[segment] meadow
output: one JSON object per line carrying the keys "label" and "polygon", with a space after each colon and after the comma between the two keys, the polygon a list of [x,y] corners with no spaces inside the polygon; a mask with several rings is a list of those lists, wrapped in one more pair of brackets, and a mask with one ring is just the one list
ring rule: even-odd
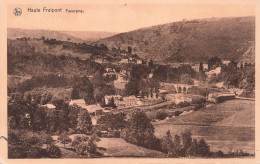
{"label": "meadow", "polygon": [[255,103],[254,101],[242,100],[231,100],[220,104],[212,105],[186,115],[180,116],[164,121],[154,122],[155,130],[155,135],[160,138],[166,134],[167,130],[170,130],[172,134],[179,134],[186,129],[189,129],[192,133],[193,138],[197,139],[204,138],[209,145],[212,151],[216,151],[221,150],[225,153],[228,153],[230,151],[242,150],[242,151],[254,154],[255,150],[255,116],[254,118],[255,112],[254,107]]}

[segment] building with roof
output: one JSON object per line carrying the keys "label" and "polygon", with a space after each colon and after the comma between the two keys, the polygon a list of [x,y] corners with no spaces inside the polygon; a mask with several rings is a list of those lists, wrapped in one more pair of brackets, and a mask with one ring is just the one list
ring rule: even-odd
{"label": "building with roof", "polygon": [[114,100],[114,104],[117,106],[119,106],[121,102],[123,99],[123,97],[119,95],[107,95],[103,97],[105,98],[105,104],[108,105],[111,101],[113,97]]}
{"label": "building with roof", "polygon": [[101,107],[100,104],[86,105],[86,104],[84,99],[74,99],[76,100],[71,100],[69,104],[70,106],[75,105],[76,105],[82,108],[87,110],[91,115],[101,115],[104,108]]}

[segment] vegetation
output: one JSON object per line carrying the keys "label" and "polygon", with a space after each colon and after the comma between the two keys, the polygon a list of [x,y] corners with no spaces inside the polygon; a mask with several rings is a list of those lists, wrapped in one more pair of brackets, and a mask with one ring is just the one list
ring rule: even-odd
{"label": "vegetation", "polygon": [[151,120],[148,118],[144,112],[139,112],[139,111],[133,113],[126,127],[121,133],[121,137],[126,140],[126,141],[136,145],[148,148],[156,148],[158,144],[158,143],[155,142],[158,142],[155,136],[154,135],[154,128],[152,124],[151,125]]}
{"label": "vegetation", "polygon": [[242,56],[244,52],[248,49],[248,47],[238,52],[239,49],[244,46],[247,41],[254,41],[255,31],[255,17],[238,17],[236,18],[218,18],[220,19],[213,18],[205,20],[197,20],[196,22],[186,21],[182,21],[161,25],[151,27],[120,34],[107,38],[99,40],[97,43],[101,43],[105,44],[110,48],[119,46],[126,51],[128,46],[134,47],[137,54],[142,58],[152,59],[155,61],[175,62],[194,61],[200,62],[201,61],[206,62],[211,57],[216,55],[220,58],[231,59],[237,59]]}

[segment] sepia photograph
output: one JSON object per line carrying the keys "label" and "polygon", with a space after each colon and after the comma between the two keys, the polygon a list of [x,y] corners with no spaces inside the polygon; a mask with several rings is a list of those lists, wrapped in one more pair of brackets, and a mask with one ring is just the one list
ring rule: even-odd
{"label": "sepia photograph", "polygon": [[141,158],[164,159],[254,159],[256,154],[255,101],[256,89],[255,85],[256,9],[256,1],[240,3],[182,3],[148,3],[130,3],[119,1],[121,3],[91,4],[11,4],[7,6],[7,48],[7,100],[6,115],[7,127],[7,151],[8,159],[91,159],[95,158],[116,159]]}

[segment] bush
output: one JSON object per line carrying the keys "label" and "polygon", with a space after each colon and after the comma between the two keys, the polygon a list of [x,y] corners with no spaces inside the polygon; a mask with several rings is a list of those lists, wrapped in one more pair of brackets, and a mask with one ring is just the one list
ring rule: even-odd
{"label": "bush", "polygon": [[202,104],[206,103],[206,99],[204,98],[193,98],[191,103],[194,104]]}
{"label": "bush", "polygon": [[21,146],[22,147],[16,147],[12,148],[8,147],[8,158],[26,158],[27,157],[25,148]]}
{"label": "bush", "polygon": [[190,103],[185,101],[183,102],[181,102],[177,104],[177,107],[181,108],[185,107],[190,106]]}
{"label": "bush", "polygon": [[156,117],[156,119],[160,120],[164,120],[168,115],[166,112],[160,111],[161,112],[157,112]]}
{"label": "bush", "polygon": [[196,111],[199,109],[204,107],[204,104],[198,104],[194,106],[193,110]]}
{"label": "bush", "polygon": [[174,116],[178,116],[183,112],[179,111],[175,111],[174,114]]}
{"label": "bush", "polygon": [[41,154],[38,148],[34,147],[33,147],[29,148],[29,149],[26,154],[27,154],[27,158],[40,158],[41,156]]}
{"label": "bush", "polygon": [[[30,145],[31,146],[41,146],[42,145],[42,141],[39,137],[38,135],[33,134],[32,136],[28,136],[28,139],[26,135],[25,143]],[[30,133],[26,134],[29,135],[30,135]]]}
{"label": "bush", "polygon": [[46,150],[48,157],[53,158],[59,158],[61,156],[61,152],[60,148],[54,145],[51,146],[46,149]]}
{"label": "bush", "polygon": [[70,137],[69,139],[69,135],[68,137],[67,133],[62,133],[58,138],[58,140],[62,141],[60,142],[64,144],[64,148],[65,148],[65,144],[67,144],[71,142],[72,141]]}

